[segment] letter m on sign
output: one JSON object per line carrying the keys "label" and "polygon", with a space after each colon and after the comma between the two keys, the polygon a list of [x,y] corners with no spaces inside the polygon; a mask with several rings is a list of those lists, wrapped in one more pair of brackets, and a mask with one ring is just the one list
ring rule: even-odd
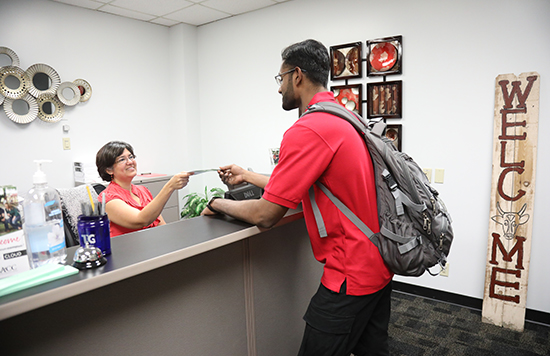
{"label": "letter m on sign", "polygon": [[517,76],[512,74],[500,75],[496,78],[495,88],[492,174],[491,197],[487,251],[487,257],[482,317],[483,321],[522,332],[524,324],[532,233],[533,209],[535,190],[539,103],[540,76],[535,71]]}

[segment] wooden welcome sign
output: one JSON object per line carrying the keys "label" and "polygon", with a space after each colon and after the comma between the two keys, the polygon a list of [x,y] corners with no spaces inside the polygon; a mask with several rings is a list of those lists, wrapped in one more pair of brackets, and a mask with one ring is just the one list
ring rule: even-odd
{"label": "wooden welcome sign", "polygon": [[530,256],[535,188],[538,126],[540,75],[535,72],[521,74],[518,78],[514,74],[499,75],[496,79],[495,89],[493,163],[490,216],[485,283],[482,316],[482,321],[523,332],[525,314]]}

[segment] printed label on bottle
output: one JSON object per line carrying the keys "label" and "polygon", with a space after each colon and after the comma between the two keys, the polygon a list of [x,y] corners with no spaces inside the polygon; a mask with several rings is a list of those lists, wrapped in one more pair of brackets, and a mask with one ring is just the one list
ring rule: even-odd
{"label": "printed label on bottle", "polygon": [[60,225],[61,224],[55,224],[52,229],[52,231],[48,233],[48,237],[49,249],[50,253],[53,253],[60,250],[65,247],[64,233]]}
{"label": "printed label on bottle", "polygon": [[52,210],[49,214],[50,217],[55,216],[61,214],[61,210],[59,209],[54,209],[56,210]]}

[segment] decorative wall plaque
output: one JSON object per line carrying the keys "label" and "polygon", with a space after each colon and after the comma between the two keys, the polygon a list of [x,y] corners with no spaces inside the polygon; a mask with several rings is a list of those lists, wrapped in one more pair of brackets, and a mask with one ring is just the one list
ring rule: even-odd
{"label": "decorative wall plaque", "polygon": [[533,220],[533,207],[535,192],[538,128],[540,75],[536,72],[524,73],[517,77],[512,74],[500,75],[496,78],[495,93],[493,144],[493,168],[485,282],[482,315],[482,321],[522,332],[524,326]]}

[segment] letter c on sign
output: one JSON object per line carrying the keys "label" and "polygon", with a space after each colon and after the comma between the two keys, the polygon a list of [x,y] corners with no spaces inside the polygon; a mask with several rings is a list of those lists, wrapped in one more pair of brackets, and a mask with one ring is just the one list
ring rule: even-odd
{"label": "letter c on sign", "polygon": [[511,173],[509,172],[515,171],[519,174],[521,175],[524,171],[524,169],[520,167],[509,167],[511,168],[507,168],[502,171],[499,177],[498,184],[498,191],[500,196],[504,199],[508,201],[514,201],[518,200],[526,194],[525,190],[520,189],[517,195],[513,197],[511,197],[504,193],[503,189],[503,185],[506,174]]}

